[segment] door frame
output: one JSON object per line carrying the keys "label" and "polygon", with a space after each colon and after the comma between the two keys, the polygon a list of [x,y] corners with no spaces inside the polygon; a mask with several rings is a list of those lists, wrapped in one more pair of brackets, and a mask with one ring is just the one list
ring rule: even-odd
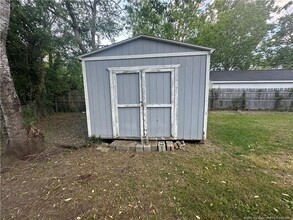
{"label": "door frame", "polygon": [[[170,106],[166,106],[166,104],[148,104],[152,107],[171,107],[171,138],[176,139],[177,137],[177,129],[178,107],[178,69],[181,64],[175,64],[173,65],[158,65],[142,66],[120,67],[111,67],[107,68],[109,72],[110,78],[110,87],[112,119],[112,129],[114,138],[119,138],[119,128],[118,107],[140,107],[140,134],[141,138],[148,138],[147,129],[147,108],[148,106],[146,102],[146,82],[145,77],[146,73],[151,72],[171,72],[171,104],[167,104]],[[117,74],[124,74],[126,73],[139,74],[139,90],[140,104],[118,104],[117,87]]]}

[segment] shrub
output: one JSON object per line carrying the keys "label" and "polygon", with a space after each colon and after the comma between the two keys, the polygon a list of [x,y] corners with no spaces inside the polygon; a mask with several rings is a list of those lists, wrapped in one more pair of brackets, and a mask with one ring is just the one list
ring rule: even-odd
{"label": "shrub", "polygon": [[100,137],[95,137],[97,136],[93,135],[87,139],[88,146],[89,145],[94,144],[98,144],[103,142],[101,140]]}
{"label": "shrub", "polygon": [[289,111],[292,112],[293,110],[293,88],[292,88],[288,91],[290,91],[289,98],[290,96],[291,102],[289,107]]}
{"label": "shrub", "polygon": [[280,110],[281,106],[282,108],[281,102],[284,97],[281,95],[280,94],[279,90],[275,90],[275,104],[274,109],[276,110]]}
{"label": "shrub", "polygon": [[215,88],[211,89],[211,91],[210,95],[211,93],[210,100],[210,109],[214,109],[216,107],[215,103],[219,98],[219,94],[220,96],[221,92],[220,88],[216,89]]}
{"label": "shrub", "polygon": [[38,120],[38,116],[37,109],[35,102],[32,102],[32,103],[22,106],[22,110],[23,114],[24,123],[26,126],[30,126],[35,125]]}
{"label": "shrub", "polygon": [[246,108],[246,93],[244,89],[243,92],[241,96],[233,99],[232,102],[232,109],[235,110],[245,110]]}

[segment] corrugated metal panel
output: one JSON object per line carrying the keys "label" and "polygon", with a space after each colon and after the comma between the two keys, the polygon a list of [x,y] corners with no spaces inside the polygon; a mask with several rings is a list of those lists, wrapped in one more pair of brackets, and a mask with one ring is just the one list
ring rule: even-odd
{"label": "corrugated metal panel", "polygon": [[[102,51],[98,53],[98,56],[105,56],[124,55],[146,54],[162,53],[181,52],[188,52],[197,51],[196,49],[182,46],[174,45],[167,43],[159,42],[154,40],[146,39],[138,39],[125,44],[123,44],[105,51]],[[87,57],[93,57],[97,56],[96,54],[91,55]]]}
{"label": "corrugated metal panel", "polygon": [[151,65],[163,65],[180,64],[178,72],[178,139],[202,140],[203,131],[204,100],[205,78],[205,68],[206,56],[190,56],[186,57],[147,58],[143,59],[127,60],[86,61],[85,63],[88,79],[89,97],[92,126],[92,130],[95,135],[107,138],[112,137],[111,101],[110,96],[110,88],[109,73],[106,67],[119,67]]}

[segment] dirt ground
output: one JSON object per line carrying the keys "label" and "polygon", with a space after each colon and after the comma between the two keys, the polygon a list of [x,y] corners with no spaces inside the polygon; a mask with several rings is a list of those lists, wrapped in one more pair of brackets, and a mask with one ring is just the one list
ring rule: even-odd
{"label": "dirt ground", "polygon": [[86,114],[74,113],[67,113],[50,116],[41,121],[38,126],[45,133],[45,137],[48,147],[47,151],[53,153],[31,161],[22,161],[9,157],[2,157],[1,166],[1,219],[114,219],[137,219],[141,218],[148,219],[152,216],[164,216],[164,206],[172,207],[173,201],[164,193],[168,183],[168,178],[152,179],[154,172],[159,176],[169,164],[162,163],[160,157],[163,155],[156,153],[135,154],[131,153],[112,151],[105,154],[96,150],[97,145],[76,150],[63,149],[55,146],[66,145],[82,146],[86,144]]}
{"label": "dirt ground", "polygon": [[[221,198],[226,188],[223,184],[223,176],[230,178],[236,194],[229,194],[238,206],[243,204],[239,211],[248,206],[243,201],[250,203],[249,197],[254,197],[248,192],[241,192],[242,185],[247,188],[256,184],[264,178],[256,179],[252,178],[246,183],[247,179],[243,179],[239,172],[247,173],[248,167],[253,170],[257,168],[241,161],[231,160],[230,156],[226,156],[222,148],[216,147],[208,142],[204,145],[188,144],[184,150],[163,153],[155,152],[134,153],[130,152],[109,151],[105,154],[97,150],[98,144],[76,150],[60,148],[60,145],[67,145],[82,146],[86,145],[86,115],[79,113],[66,113],[51,116],[41,121],[39,127],[45,131],[45,138],[48,144],[47,154],[28,161],[17,160],[7,156],[1,158],[1,219],[187,219],[196,219],[200,216],[205,215],[209,217],[200,219],[214,219],[226,212],[231,216],[236,212],[234,210],[220,206],[223,202]],[[261,168],[268,166],[265,162],[268,158],[262,157],[258,160],[252,157],[247,159],[252,161]],[[265,199],[257,205],[265,211],[271,205],[266,202],[270,199]],[[216,207],[219,201],[218,211],[212,210],[206,201],[212,198]],[[287,195],[290,189],[289,185],[280,184],[280,189]],[[277,202],[275,207],[281,210],[283,206],[283,202]],[[292,163],[279,168],[285,170],[288,165],[292,172]],[[260,185],[254,191],[267,189]],[[271,178],[263,180],[266,184],[270,184]],[[228,163],[224,164],[223,158],[229,158]],[[285,208],[284,215],[288,212],[289,208]],[[269,189],[264,194],[272,193]],[[256,170],[257,175],[263,176]],[[206,185],[212,183],[211,188]],[[191,204],[184,204],[189,200]],[[280,178],[280,182],[284,180]]]}
{"label": "dirt ground", "polygon": [[45,132],[45,139],[47,143],[80,147],[85,145],[86,143],[87,132],[86,115],[85,113],[60,113],[45,118],[40,121],[38,125],[38,128]]}

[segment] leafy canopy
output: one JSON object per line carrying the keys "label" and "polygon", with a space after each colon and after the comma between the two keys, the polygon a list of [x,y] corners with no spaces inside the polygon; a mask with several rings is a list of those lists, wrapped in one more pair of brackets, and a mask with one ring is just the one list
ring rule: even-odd
{"label": "leafy canopy", "polygon": [[254,0],[216,0],[209,4],[204,1],[178,0],[173,0],[168,2],[160,0],[142,0],[134,4],[128,4],[126,8],[128,13],[128,25],[133,35],[142,34],[146,34],[194,43],[214,48],[216,49],[211,60],[212,69],[217,70],[228,70],[247,69],[252,67],[255,63],[255,55],[257,47],[267,34],[273,27],[268,21],[270,18],[271,13],[275,11],[274,0],[264,0],[260,1]]}

